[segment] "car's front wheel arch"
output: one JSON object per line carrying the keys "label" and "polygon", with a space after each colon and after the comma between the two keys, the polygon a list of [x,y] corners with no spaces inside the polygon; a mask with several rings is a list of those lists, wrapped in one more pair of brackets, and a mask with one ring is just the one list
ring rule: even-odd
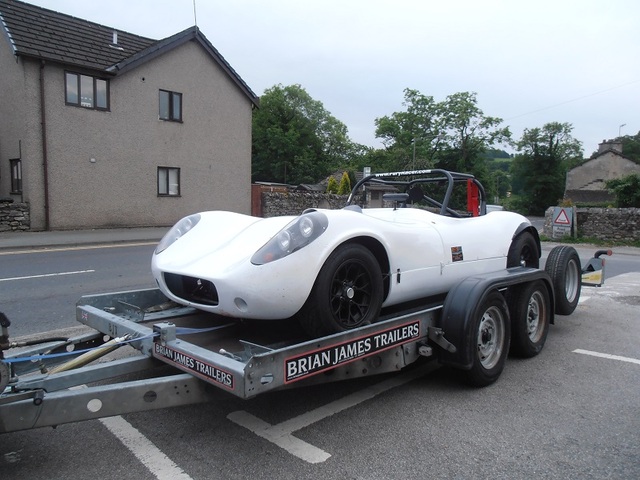
{"label": "car's front wheel arch", "polygon": [[386,250],[382,243],[376,239],[371,237],[361,236],[363,237],[355,237],[342,244],[343,245],[353,243],[361,245],[368,249],[376,259],[383,275],[383,296],[382,301],[384,302],[388,295],[390,288],[390,264],[388,255]]}
{"label": "car's front wheel arch", "polygon": [[[335,248],[323,263],[308,298],[296,316],[303,330],[312,337],[318,337],[370,324],[377,319],[388,288],[388,261],[383,246],[374,239],[361,238],[348,240]],[[381,263],[387,266],[382,271]]]}

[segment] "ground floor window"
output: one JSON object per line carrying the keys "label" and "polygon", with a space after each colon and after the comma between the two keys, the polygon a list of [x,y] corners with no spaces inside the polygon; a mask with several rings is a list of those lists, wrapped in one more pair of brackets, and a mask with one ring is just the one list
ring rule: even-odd
{"label": "ground floor window", "polygon": [[11,185],[11,194],[17,194],[22,193],[22,180],[21,159],[10,159]]}
{"label": "ground floor window", "polygon": [[170,167],[158,167],[158,173],[157,177],[158,181],[158,196],[180,196],[180,168]]}

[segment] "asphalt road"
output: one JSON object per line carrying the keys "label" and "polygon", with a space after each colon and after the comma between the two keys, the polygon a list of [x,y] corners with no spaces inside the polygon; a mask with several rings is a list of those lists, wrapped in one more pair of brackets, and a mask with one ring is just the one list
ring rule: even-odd
{"label": "asphalt road", "polygon": [[[38,430],[0,435],[0,470],[3,478],[101,479],[203,479],[288,478],[363,479],[415,478],[506,478],[621,479],[640,478],[640,276],[638,255],[611,256],[607,265],[610,276],[603,288],[584,289],[580,306],[572,316],[558,317],[540,356],[527,360],[511,358],[497,383],[481,390],[462,386],[455,371],[423,363],[396,374],[273,393],[244,401],[220,391],[210,404],[141,413]],[[153,284],[148,269],[152,246],[131,247],[0,256],[0,305],[13,321],[11,336],[48,330],[58,321],[75,326],[73,306],[79,295],[147,287]],[[309,452],[327,456],[316,464],[304,459]],[[580,254],[584,260],[593,253],[590,248]]]}

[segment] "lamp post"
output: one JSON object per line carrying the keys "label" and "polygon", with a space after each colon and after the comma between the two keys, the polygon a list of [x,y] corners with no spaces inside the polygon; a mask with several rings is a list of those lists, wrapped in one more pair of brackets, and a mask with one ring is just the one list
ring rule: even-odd
{"label": "lamp post", "polygon": [[626,124],[621,124],[619,127],[619,137],[621,137],[621,131],[622,127],[626,126]]}
{"label": "lamp post", "polygon": [[413,155],[412,166],[412,170],[415,170],[416,151],[416,140],[414,137],[412,141],[413,145]]}

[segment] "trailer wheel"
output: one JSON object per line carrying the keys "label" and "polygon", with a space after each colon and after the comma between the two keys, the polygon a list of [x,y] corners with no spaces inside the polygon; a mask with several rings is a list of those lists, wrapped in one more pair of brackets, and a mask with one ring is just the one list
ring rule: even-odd
{"label": "trailer wheel", "polygon": [[521,357],[528,358],[535,356],[542,350],[548,334],[551,315],[551,300],[549,291],[545,283],[539,280],[534,282],[525,284],[517,288],[509,298],[509,309],[511,317],[511,352]]}
{"label": "trailer wheel", "polygon": [[372,323],[379,315],[383,294],[383,284],[381,271],[377,260],[367,248],[358,244],[348,244],[339,247],[331,254],[321,269],[309,298],[297,316],[304,331],[314,337],[327,335],[363,326]]}
{"label": "trailer wheel", "polygon": [[488,294],[478,309],[470,329],[472,343],[470,347],[473,351],[471,368],[465,372],[468,383],[474,386],[481,387],[489,385],[497,380],[504,368],[509,349],[510,337],[510,326],[509,313],[506,301],[501,293],[495,290]]}
{"label": "trailer wheel", "polygon": [[580,296],[582,283],[580,259],[578,254],[574,248],[569,246],[557,246],[552,249],[547,259],[545,266],[545,270],[551,277],[555,295],[555,313],[561,315],[570,315],[576,309]]}
{"label": "trailer wheel", "polygon": [[514,239],[509,249],[507,257],[507,268],[521,266],[523,263],[525,267],[539,268],[539,261],[540,253],[535,239],[532,233],[526,231],[523,232]]}

